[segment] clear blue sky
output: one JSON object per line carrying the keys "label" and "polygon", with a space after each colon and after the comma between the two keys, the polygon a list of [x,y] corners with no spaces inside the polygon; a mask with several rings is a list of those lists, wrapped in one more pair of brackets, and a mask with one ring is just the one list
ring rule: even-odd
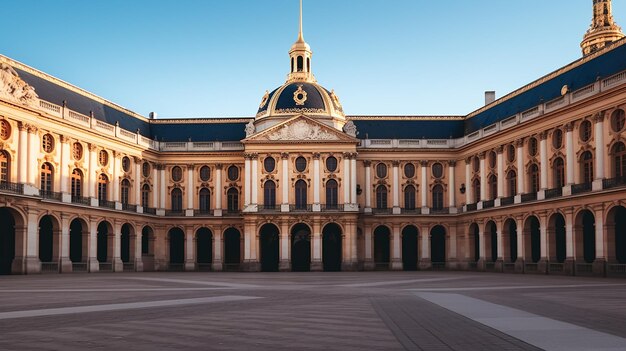
{"label": "clear blue sky", "polygon": [[[0,53],[43,71],[144,115],[156,110],[160,117],[206,117],[253,116],[264,93],[283,83],[289,70],[288,51],[297,36],[298,0],[117,0],[95,1],[73,0],[4,0],[2,5],[4,34],[0,38]],[[496,90],[499,97],[581,57],[579,44],[591,21],[593,0],[304,0],[304,34],[314,53],[313,70],[320,84],[336,91],[348,115],[443,115],[466,114],[482,106],[484,90]],[[626,24],[626,8],[621,1],[614,1],[614,13],[618,24]]]}

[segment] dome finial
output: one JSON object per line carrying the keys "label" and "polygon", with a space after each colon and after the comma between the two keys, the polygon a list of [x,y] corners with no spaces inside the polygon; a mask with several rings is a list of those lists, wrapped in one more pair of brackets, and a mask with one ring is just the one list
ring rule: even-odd
{"label": "dome finial", "polygon": [[583,55],[586,56],[600,50],[611,43],[624,37],[620,27],[614,22],[612,11],[612,4],[611,0],[593,0],[593,18],[592,23],[588,31],[587,31],[581,44]]}
{"label": "dome finial", "polygon": [[303,34],[303,11],[302,0],[300,0],[299,25],[298,39],[292,46],[289,52],[291,64],[291,69],[288,77],[288,81],[299,81],[314,82],[315,79],[312,73],[311,66],[312,51],[309,45],[304,41]]}
{"label": "dome finial", "polygon": [[302,6],[303,8],[302,1],[303,0],[300,0],[300,4],[299,23],[299,27],[298,42],[304,42],[303,33],[303,13]]}

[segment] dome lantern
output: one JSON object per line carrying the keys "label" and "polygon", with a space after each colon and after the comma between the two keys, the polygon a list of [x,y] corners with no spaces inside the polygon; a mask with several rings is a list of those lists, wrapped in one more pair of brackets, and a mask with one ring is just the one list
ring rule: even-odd
{"label": "dome lantern", "polygon": [[315,82],[315,79],[312,73],[311,68],[312,52],[310,46],[304,41],[303,32],[302,0],[300,0],[299,28],[297,41],[292,46],[289,52],[290,60],[290,73],[287,80],[289,82],[294,82],[298,81],[303,82]]}

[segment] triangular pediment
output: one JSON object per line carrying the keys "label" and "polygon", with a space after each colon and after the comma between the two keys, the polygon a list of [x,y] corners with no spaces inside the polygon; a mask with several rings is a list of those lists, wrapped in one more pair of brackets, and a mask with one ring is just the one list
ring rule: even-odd
{"label": "triangular pediment", "polygon": [[358,140],[338,130],[304,115],[300,115],[292,118],[253,135],[243,140],[244,143],[249,142],[273,142],[277,143],[284,142],[327,142],[354,143]]}

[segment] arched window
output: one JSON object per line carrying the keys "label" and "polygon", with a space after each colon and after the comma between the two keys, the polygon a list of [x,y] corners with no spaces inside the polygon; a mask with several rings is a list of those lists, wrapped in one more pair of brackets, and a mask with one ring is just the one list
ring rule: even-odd
{"label": "arched window", "polygon": [[144,184],[142,187],[141,196],[141,206],[145,208],[148,208],[149,206],[149,201],[150,187],[148,184]]}
{"label": "arched window", "polygon": [[379,185],[376,189],[376,208],[379,209],[387,209],[388,205],[387,204],[387,190],[386,186],[382,185]]}
{"label": "arched window", "polygon": [[71,194],[72,198],[78,198],[82,196],[82,173],[79,169],[74,169],[71,175]]}
{"label": "arched window", "polygon": [[49,163],[44,163],[41,168],[40,177],[40,188],[42,192],[52,192],[53,169],[51,164]]}
{"label": "arched window", "polygon": [[489,176],[488,181],[488,185],[490,200],[494,200],[498,197],[497,182],[497,176],[493,174]]}
{"label": "arched window", "polygon": [[10,171],[9,162],[9,158],[8,154],[4,151],[0,151],[0,182],[5,183],[9,181]]}
{"label": "arched window", "polygon": [[302,56],[298,56],[297,59],[297,70],[298,72],[302,72],[304,68],[304,63],[303,58]]}
{"label": "arched window", "polygon": [[98,200],[101,201],[106,201],[108,198],[108,177],[104,174],[100,174],[98,178]]}
{"label": "arched window", "polygon": [[238,212],[239,210],[239,193],[237,189],[235,188],[230,188],[227,192],[227,198],[228,212],[233,213]]}
{"label": "arched window", "polygon": [[432,188],[432,200],[433,202],[432,207],[434,211],[442,210],[444,207],[444,190],[442,185],[438,184]]}
{"label": "arched window", "polygon": [[209,213],[210,211],[210,190],[207,188],[202,188],[199,192],[199,207],[200,213]]}
{"label": "arched window", "polygon": [[307,203],[307,185],[305,181],[301,179],[296,182],[295,187],[295,195],[296,209],[306,209]]}
{"label": "arched window", "polygon": [[328,209],[336,209],[338,204],[338,184],[336,180],[332,179],[331,179],[327,181],[326,186],[326,205]]}
{"label": "arched window", "polygon": [[507,184],[508,196],[513,196],[517,195],[517,182],[516,171],[512,170],[508,172],[506,176]]}
{"label": "arched window", "polygon": [[564,186],[565,184],[565,171],[563,158],[559,157],[554,160],[553,166],[554,178],[554,187],[556,188],[560,188]]}
{"label": "arched window", "polygon": [[594,175],[593,172],[593,156],[590,151],[586,151],[582,153],[580,160],[581,168],[581,179],[583,183],[592,183]]}
{"label": "arched window", "polygon": [[179,212],[182,211],[182,201],[183,203],[182,194],[182,190],[179,188],[174,188],[171,192],[171,210],[175,212]]}
{"label": "arched window", "polygon": [[412,185],[407,185],[404,189],[404,208],[407,210],[415,210],[416,208],[416,188]]}
{"label": "arched window", "polygon": [[477,203],[480,201],[481,187],[480,181],[479,179],[475,179],[473,182],[473,191],[474,191],[473,195],[474,195],[473,203]]}
{"label": "arched window", "polygon": [[626,146],[620,142],[615,144],[612,148],[613,164],[613,170],[615,178],[620,178],[624,179],[626,176]]}
{"label": "arched window", "polygon": [[130,181],[127,179],[123,179],[121,182],[121,190],[120,188],[121,194],[121,203],[124,205],[128,205],[129,203],[130,185]]}
{"label": "arched window", "polygon": [[540,185],[539,181],[540,177],[539,168],[537,164],[531,164],[529,168],[529,192],[538,192],[539,190]]}
{"label": "arched window", "polygon": [[269,180],[264,183],[264,206],[268,209],[274,209],[276,205],[276,185],[274,181],[270,180]]}

